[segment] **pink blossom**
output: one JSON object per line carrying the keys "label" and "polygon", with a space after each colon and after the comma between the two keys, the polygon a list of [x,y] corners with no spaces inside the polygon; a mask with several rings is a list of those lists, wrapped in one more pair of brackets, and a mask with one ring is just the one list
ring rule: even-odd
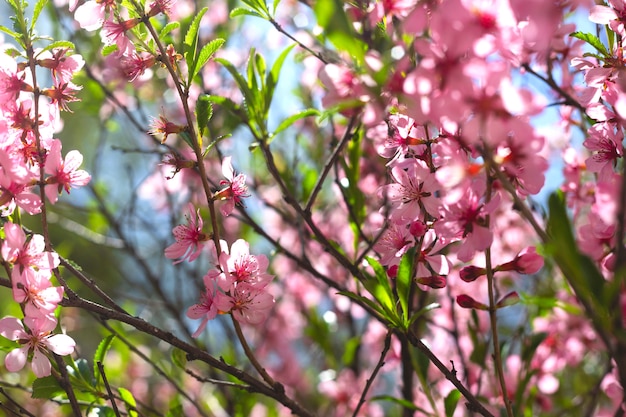
{"label": "pink blossom", "polygon": [[78,7],[75,11],[74,16],[75,20],[79,23],[80,27],[88,31],[93,31],[101,28],[104,22],[106,13],[115,6],[115,0],[105,0],[101,1],[93,0],[91,1],[87,1]]}
{"label": "pink blossom", "polygon": [[231,245],[230,253],[223,252],[220,256],[220,262],[223,272],[218,280],[219,287],[225,291],[229,291],[234,285],[238,285],[244,283],[252,287],[260,289],[264,288],[271,280],[274,277],[266,272],[269,262],[265,255],[251,255],[249,252],[249,243],[243,239],[239,239]]}
{"label": "pink blossom", "polygon": [[225,204],[220,209],[220,210],[224,216],[230,215],[234,209],[235,205],[239,205],[242,204],[242,198],[249,197],[248,188],[246,184],[246,176],[243,174],[237,174],[236,176],[231,161],[232,157],[228,156],[223,159],[222,164],[222,173],[226,179],[221,181],[219,185],[226,186],[214,194],[214,200],[224,200]]}
{"label": "pink blossom", "polygon": [[193,333],[192,337],[197,338],[204,330],[208,322],[216,317],[218,313],[218,309],[215,302],[216,298],[220,293],[215,291],[215,274],[219,274],[217,270],[212,270],[203,277],[205,287],[205,291],[201,294],[199,303],[195,304],[188,308],[186,315],[192,319],[198,319],[203,318],[197,330]]}
{"label": "pink blossom", "polygon": [[64,291],[63,287],[53,287],[50,281],[50,272],[44,269],[38,270],[28,268],[20,272],[18,268],[13,268],[11,278],[13,289],[13,297],[15,301],[21,304],[25,304],[25,315],[31,317],[38,317],[52,314],[62,299]]}
{"label": "pink blossom", "polygon": [[81,55],[78,54],[68,55],[69,49],[67,48],[56,48],[51,51],[45,51],[37,55],[37,65],[50,69],[53,77],[59,81],[59,83],[69,83],[75,73],[79,71],[83,67],[85,62]]}
{"label": "pink blossom", "polygon": [[165,256],[170,259],[179,259],[173,262],[175,264],[179,263],[186,259],[190,262],[194,261],[200,254],[205,243],[209,240],[209,236],[202,231],[203,225],[203,221],[200,215],[199,209],[194,211],[194,205],[189,202],[185,216],[187,224],[174,227],[173,232],[176,242],[169,246],[165,250]]}
{"label": "pink blossom", "polygon": [[409,233],[408,228],[391,223],[383,233],[374,246],[374,250],[379,253],[381,258],[380,261],[382,265],[390,266],[399,264],[401,257],[414,245],[414,241]]}
{"label": "pink blossom", "polygon": [[230,312],[238,322],[254,325],[263,322],[267,317],[274,303],[274,297],[264,290],[256,288],[246,283],[241,283],[224,296],[217,297],[214,301],[219,311]]}
{"label": "pink blossom", "polygon": [[623,134],[620,128],[613,123],[603,122],[594,124],[591,128],[588,129],[589,137],[582,143],[586,148],[595,153],[585,161],[588,171],[599,173],[601,178],[606,178],[606,176],[613,172],[613,168],[617,164],[618,158],[623,158],[623,148],[622,146]]}
{"label": "pink blossom", "polygon": [[495,211],[500,201],[499,195],[495,194],[491,200],[487,203],[481,201],[484,187],[481,183],[474,183],[472,187],[467,189],[464,197],[454,204],[448,205],[442,211],[442,218],[436,222],[434,228],[438,235],[446,240],[461,240],[457,255],[458,259],[464,262],[469,261],[477,251],[482,251],[491,245],[493,238],[493,234],[485,224],[486,216]]}
{"label": "pink blossom", "polygon": [[18,71],[17,63],[14,58],[10,57],[0,50],[0,101],[3,103],[17,100],[21,91],[32,91],[32,87],[25,81],[26,74],[22,71]]}
{"label": "pink blossom", "polygon": [[30,268],[49,270],[56,268],[59,264],[59,259],[57,253],[45,251],[45,243],[42,235],[35,234],[27,241],[26,235],[20,226],[7,221],[4,225],[5,238],[0,249],[2,256],[5,261],[22,270]]}
{"label": "pink blossom", "polygon": [[74,351],[75,343],[71,337],[63,334],[50,334],[57,324],[56,319],[39,319],[35,320],[28,317],[24,319],[29,330],[25,330],[21,320],[13,317],[6,317],[0,320],[0,335],[10,340],[18,342],[24,346],[13,350],[6,355],[5,362],[6,369],[10,372],[18,372],[23,368],[30,354],[32,353],[32,370],[38,378],[49,376],[51,372],[51,366],[47,355],[51,352],[64,356],[70,354]]}
{"label": "pink blossom", "polygon": [[116,21],[112,18],[110,18],[104,22],[102,30],[103,41],[105,45],[116,45],[117,47],[118,54],[123,55],[127,55],[133,53],[135,48],[130,40],[126,35],[126,32],[136,26],[140,21],[138,18],[121,21]]}
{"label": "pink blossom", "polygon": [[439,210],[440,202],[436,195],[439,185],[434,174],[429,169],[423,161],[412,158],[395,164],[391,171],[391,175],[394,183],[386,186],[382,188],[383,194],[392,202],[392,211],[390,217],[393,222],[403,222],[412,221],[428,214],[432,216],[437,215]]}
{"label": "pink blossom", "polygon": [[84,186],[91,180],[91,176],[84,170],[78,169],[82,162],[83,158],[79,151],[73,150],[67,153],[65,160],[62,159],[61,150],[61,141],[54,140],[45,162],[45,173],[49,175],[46,179],[45,193],[49,201],[53,203],[57,201],[59,194],[64,190],[69,194],[71,188]]}

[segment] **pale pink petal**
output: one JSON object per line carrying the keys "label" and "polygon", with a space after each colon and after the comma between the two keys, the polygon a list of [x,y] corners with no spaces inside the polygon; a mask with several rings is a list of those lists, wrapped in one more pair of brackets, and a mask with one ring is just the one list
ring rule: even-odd
{"label": "pale pink petal", "polygon": [[49,359],[42,353],[37,349],[35,349],[34,352],[31,366],[34,373],[38,378],[42,378],[51,375],[51,365]]}
{"label": "pale pink petal", "polygon": [[0,335],[8,339],[13,341],[17,340],[21,338],[27,338],[28,334],[26,333],[22,323],[20,320],[14,317],[6,317],[0,320]]}
{"label": "pale pink petal", "polygon": [[75,345],[75,341],[69,336],[64,334],[56,334],[44,339],[43,343],[47,346],[49,350],[61,356],[68,355],[74,352]]}
{"label": "pale pink petal", "polygon": [[594,23],[603,24],[608,24],[612,20],[616,20],[618,17],[615,11],[609,7],[600,5],[595,5],[597,6],[592,7],[590,11],[589,20]]}
{"label": "pale pink petal", "polygon": [[5,365],[6,369],[10,372],[17,372],[24,368],[27,358],[29,348],[28,344],[19,348],[13,350],[6,355],[5,360]]}

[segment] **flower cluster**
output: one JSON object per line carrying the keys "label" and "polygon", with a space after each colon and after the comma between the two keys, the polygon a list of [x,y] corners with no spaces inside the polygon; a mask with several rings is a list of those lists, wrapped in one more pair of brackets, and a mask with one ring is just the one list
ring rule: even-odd
{"label": "flower cluster", "polygon": [[[81,89],[72,83],[73,76],[84,64],[82,57],[65,48],[35,49],[21,62],[19,55],[7,53],[7,48],[3,45],[0,55],[0,193],[0,211],[5,220],[3,228],[4,234],[1,250],[3,262],[10,274],[14,301],[20,304],[25,316],[23,320],[13,317],[6,317],[0,320],[0,334],[21,345],[5,357],[5,365],[10,372],[21,370],[28,359],[32,359],[32,368],[37,378],[50,375],[51,367],[48,357],[50,353],[65,355],[72,353],[75,343],[69,336],[51,333],[58,327],[55,312],[65,290],[52,284],[53,271],[59,264],[58,256],[54,252],[45,250],[46,244],[43,236],[35,234],[28,236],[19,224],[13,222],[21,213],[38,214],[42,209],[44,194],[52,205],[56,203],[61,193],[87,184],[91,177],[86,171],[79,169],[83,158],[79,151],[72,150],[63,158],[61,141],[53,136],[61,126],[60,111],[70,111],[68,104],[77,100],[76,93]],[[31,71],[35,68],[46,69],[50,72],[51,87],[43,88],[34,82],[35,76]]]}
{"label": "flower cluster", "polygon": [[219,314],[231,314],[238,322],[255,325],[263,322],[267,317],[274,302],[273,296],[267,291],[267,286],[274,276],[267,273],[267,269],[269,262],[265,255],[250,255],[249,250],[249,243],[240,238],[232,244],[229,253],[226,243],[222,242],[220,246],[226,250],[221,252],[218,259],[218,269],[212,269],[204,277],[205,292],[201,296],[200,302],[190,307],[187,312],[188,317],[194,319],[202,319],[201,325],[194,334],[196,338],[204,329],[208,321],[214,318]]}
{"label": "flower cluster", "polygon": [[57,253],[44,250],[45,243],[42,236],[35,234],[28,238],[22,228],[18,225],[8,222],[4,226],[5,237],[0,250],[4,262],[10,267],[14,301],[22,305],[25,317],[26,329],[19,318],[7,317],[0,320],[0,335],[17,342],[23,346],[16,349],[5,357],[5,365],[12,373],[22,369],[29,355],[32,354],[32,369],[37,377],[43,377],[51,374],[51,366],[46,354],[50,351],[63,356],[72,353],[75,343],[69,336],[61,334],[52,335],[51,332],[57,327],[57,320],[54,313],[63,296],[63,287],[56,287],[51,284],[52,270],[60,265]]}

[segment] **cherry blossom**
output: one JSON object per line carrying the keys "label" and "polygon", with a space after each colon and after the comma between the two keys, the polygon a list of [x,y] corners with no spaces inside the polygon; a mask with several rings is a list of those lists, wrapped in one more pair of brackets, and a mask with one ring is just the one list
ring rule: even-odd
{"label": "cherry blossom", "polygon": [[92,179],[87,171],[78,169],[84,159],[78,150],[69,151],[64,161],[61,154],[61,142],[58,140],[54,140],[47,156],[44,169],[45,173],[50,176],[46,178],[46,186],[45,190],[46,196],[50,202],[55,203],[63,190],[69,194],[72,187],[80,187],[85,185]]}
{"label": "cherry blossom", "polygon": [[242,204],[242,198],[249,197],[248,188],[246,184],[246,176],[240,173],[236,175],[231,161],[232,157],[228,156],[223,159],[222,164],[222,172],[225,180],[220,181],[220,185],[226,186],[214,194],[214,200],[223,200],[226,202],[221,206],[220,210],[224,216],[230,215],[236,205]]}
{"label": "cherry blossom", "polygon": [[27,317],[24,321],[29,330],[25,330],[21,320],[14,317],[6,317],[0,320],[0,335],[10,340],[17,341],[24,346],[14,349],[5,356],[5,366],[9,372],[19,372],[24,366],[32,352],[32,370],[39,379],[51,375],[51,366],[47,355],[51,352],[62,356],[71,354],[74,350],[75,343],[72,338],[64,334],[51,334],[57,323],[55,319],[31,319]]}
{"label": "cherry blossom", "polygon": [[165,250],[165,256],[170,259],[177,259],[174,264],[180,263],[184,260],[193,261],[200,255],[204,246],[210,237],[202,231],[203,227],[203,221],[200,215],[200,211],[196,209],[190,202],[187,207],[187,212],[185,215],[187,225],[179,225],[174,228],[173,232],[176,242],[169,246]]}

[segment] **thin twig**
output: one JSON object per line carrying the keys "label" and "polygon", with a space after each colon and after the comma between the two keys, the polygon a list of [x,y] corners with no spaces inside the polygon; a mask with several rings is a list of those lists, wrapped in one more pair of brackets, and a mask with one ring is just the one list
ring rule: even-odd
{"label": "thin twig", "polygon": [[463,384],[456,376],[456,370],[452,371],[447,368],[439,359],[415,334],[411,329],[406,335],[409,342],[427,356],[431,362],[435,365],[444,376],[448,380],[458,389],[468,402],[468,408],[480,414],[485,417],[496,417],[486,409],[479,401]]}
{"label": "thin twig", "polygon": [[356,121],[356,116],[353,116],[349,121],[342,139],[340,140],[324,165],[321,173],[312,191],[304,209],[305,212],[310,213],[312,206],[316,199],[318,194],[321,190],[324,182],[336,160],[343,149],[352,137],[353,136],[352,129]]}
{"label": "thin twig", "polygon": [[365,402],[365,398],[367,393],[371,387],[378,373],[385,363],[384,361],[387,354],[390,348],[392,332],[388,332],[385,338],[384,342],[384,346],[380,356],[379,360],[374,369],[370,377],[367,381],[356,408],[355,409],[352,416],[355,417],[357,416],[360,409]]}
{"label": "thin twig", "polygon": [[123,343],[135,354],[147,363],[160,375],[164,378],[175,388],[177,392],[191,403],[201,415],[207,417],[207,415],[197,402],[197,401],[190,397],[186,390],[180,387],[178,383],[171,377],[160,367],[132,343],[122,335],[111,327],[106,321],[96,317],[100,321],[101,325],[114,335],[119,340]]}
{"label": "thin twig", "polygon": [[71,383],[69,377],[64,360],[58,354],[52,353],[58,367],[60,375],[55,375],[60,385],[66,393],[73,413],[75,417],[81,417],[82,415],[80,408]]}
{"label": "thin twig", "polygon": [[253,366],[261,376],[266,383],[275,389],[280,391],[284,391],[284,387],[270,376],[262,365],[258,361],[247,342],[243,333],[240,325],[238,321],[231,315],[231,317],[236,334],[244,350],[245,355],[249,359]]}
{"label": "thin twig", "polygon": [[[9,402],[9,403],[18,408],[19,414],[20,415],[25,415],[31,417],[36,417],[35,415],[31,413],[26,409],[22,406],[10,396],[7,394],[3,388],[0,388],[0,393],[6,397]],[[5,406],[0,401],[0,405],[6,410],[12,413],[17,416],[18,414],[13,410]]]}
{"label": "thin twig", "polygon": [[117,417],[121,417],[112,391],[105,373],[104,367],[101,361],[97,361],[97,366],[110,399],[111,405],[114,412]]}

